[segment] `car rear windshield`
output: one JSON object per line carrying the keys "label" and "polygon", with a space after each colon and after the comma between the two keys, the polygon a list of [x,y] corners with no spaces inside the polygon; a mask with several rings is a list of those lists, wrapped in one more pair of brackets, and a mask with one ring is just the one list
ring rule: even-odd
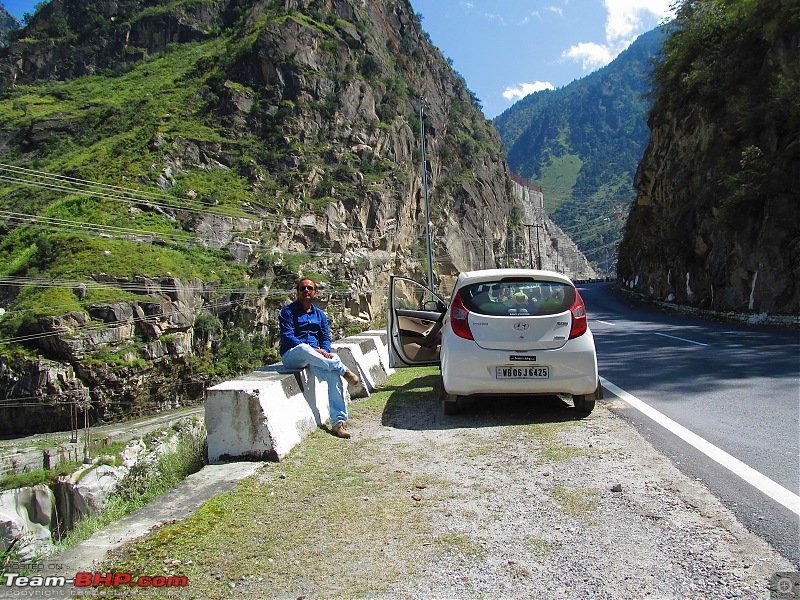
{"label": "car rear windshield", "polygon": [[575,289],[571,285],[554,282],[516,281],[485,282],[465,286],[460,292],[463,305],[472,313],[487,315],[527,315],[538,316],[558,314],[567,311],[572,307],[575,297]]}

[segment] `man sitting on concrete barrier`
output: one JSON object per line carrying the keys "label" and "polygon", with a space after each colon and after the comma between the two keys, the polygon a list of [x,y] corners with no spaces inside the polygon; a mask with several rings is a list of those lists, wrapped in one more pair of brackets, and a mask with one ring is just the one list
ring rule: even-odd
{"label": "man sitting on concrete barrier", "polygon": [[317,295],[316,285],[311,279],[303,278],[297,284],[297,299],[282,309],[279,315],[280,337],[280,352],[284,367],[291,369],[301,369],[309,365],[317,376],[326,381],[328,385],[330,418],[333,434],[341,438],[351,438],[346,426],[347,410],[341,376],[351,385],[357,385],[360,380],[358,375],[347,369],[338,357],[331,353],[331,343],[328,322],[324,311],[312,304]]}

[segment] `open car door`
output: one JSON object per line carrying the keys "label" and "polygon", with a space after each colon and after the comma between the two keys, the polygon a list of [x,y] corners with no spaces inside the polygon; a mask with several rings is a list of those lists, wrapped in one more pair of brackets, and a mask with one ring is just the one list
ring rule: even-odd
{"label": "open car door", "polygon": [[394,368],[439,364],[440,354],[441,328],[444,322],[446,304],[441,298],[421,283],[407,277],[391,276],[388,306],[387,332],[390,366]]}

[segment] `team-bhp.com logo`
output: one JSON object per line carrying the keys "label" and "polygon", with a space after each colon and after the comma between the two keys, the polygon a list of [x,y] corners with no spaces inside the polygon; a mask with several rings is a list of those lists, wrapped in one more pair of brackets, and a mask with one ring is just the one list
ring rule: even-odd
{"label": "team-bhp.com logo", "polygon": [[25,576],[15,573],[5,573],[5,586],[17,588],[46,588],[72,586],[79,588],[100,588],[105,587],[112,588],[129,587],[152,588],[174,588],[185,587],[189,584],[186,576],[141,576],[133,577],[130,573],[122,572],[116,573],[78,572],[73,579],[64,576],[42,575],[35,575]]}

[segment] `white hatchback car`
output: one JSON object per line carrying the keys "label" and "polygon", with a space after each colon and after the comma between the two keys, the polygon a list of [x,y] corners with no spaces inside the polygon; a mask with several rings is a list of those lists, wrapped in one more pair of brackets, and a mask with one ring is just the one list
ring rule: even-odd
{"label": "white hatchback car", "polygon": [[497,395],[540,395],[571,394],[576,411],[584,416],[594,409],[596,399],[602,398],[594,339],[589,327],[584,303],[573,282],[564,275],[553,271],[518,269],[493,269],[461,273],[456,282],[449,305],[424,285],[407,277],[391,276],[387,327],[390,365],[395,368],[439,364],[441,368],[440,394],[445,414],[454,414],[460,411],[459,396],[490,394]]}

